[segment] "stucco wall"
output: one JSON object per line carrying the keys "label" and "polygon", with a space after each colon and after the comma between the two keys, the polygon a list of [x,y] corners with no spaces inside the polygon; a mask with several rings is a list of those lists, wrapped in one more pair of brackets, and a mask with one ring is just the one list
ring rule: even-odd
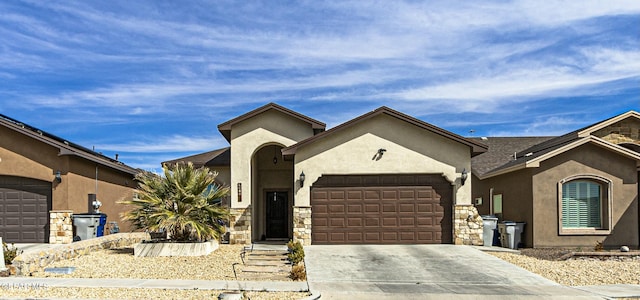
{"label": "stucco wall", "polygon": [[[534,217],[533,216],[533,198],[532,189],[531,168],[521,170],[479,181],[477,177],[473,176],[473,198],[482,197],[483,200],[482,205],[476,205],[480,215],[486,215],[491,214],[491,200],[492,195],[502,194],[502,199],[503,213],[498,215],[500,221],[506,220],[520,222],[526,222],[522,243],[523,242],[527,248],[533,246],[533,238],[535,234],[533,230]],[[493,194],[490,192],[493,187]]]}
{"label": "stucco wall", "polygon": [[[55,147],[46,144],[12,130],[0,126],[0,175],[18,176],[52,182],[52,210],[72,210],[76,213],[86,213],[88,209],[88,194],[96,192],[95,170],[98,165],[98,198],[103,204],[101,211],[108,215],[108,221],[117,221],[122,231],[129,231],[129,225],[121,223],[119,214],[126,208],[115,202],[125,197],[130,197],[135,184],[133,180],[133,175],[111,169],[75,156],[58,156],[59,150]],[[56,171],[61,171],[62,182],[58,183],[54,180]]]}
{"label": "stucco wall", "polygon": [[[317,179],[324,174],[369,174],[420,173],[442,173],[449,182],[459,183],[460,172],[465,168],[470,171],[470,151],[469,147],[387,115],[380,115],[354,125],[334,134],[299,148],[296,153],[294,174],[305,173],[306,179],[303,189],[296,184],[295,206],[310,206],[310,188]],[[458,204],[470,204],[471,181],[469,179],[465,185],[458,189],[455,197]],[[379,160],[374,157],[380,147],[387,150]]]}
{"label": "stucco wall", "polygon": [[[638,213],[637,192],[638,194],[636,163],[632,160],[591,144],[586,144],[543,162],[539,168],[534,169],[533,186],[535,220],[534,247],[593,247],[597,241],[603,241],[605,247],[617,247],[624,244],[633,247],[638,247]],[[609,179],[612,183],[612,221],[613,227],[609,235],[559,235],[558,206],[558,182],[570,176],[579,174],[596,175]]]}
{"label": "stucco wall", "polygon": [[[313,135],[313,130],[309,124],[280,112],[273,110],[269,110],[255,117],[233,125],[231,133],[231,160],[232,164],[231,169],[231,207],[236,208],[244,208],[249,206],[254,196],[251,191],[256,188],[252,171],[252,159],[257,151],[263,147],[269,145],[289,146],[299,141],[307,138]],[[238,195],[237,184],[242,183],[242,202],[238,202]]]}

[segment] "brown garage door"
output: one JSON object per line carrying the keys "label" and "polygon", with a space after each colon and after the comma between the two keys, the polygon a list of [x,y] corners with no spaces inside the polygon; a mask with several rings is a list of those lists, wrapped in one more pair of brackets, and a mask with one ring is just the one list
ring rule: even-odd
{"label": "brown garage door", "polygon": [[51,191],[51,183],[32,179],[16,177],[0,176],[0,235],[5,242],[26,243],[43,243],[47,242],[48,236],[48,212],[50,207]]}
{"label": "brown garage door", "polygon": [[312,243],[317,244],[429,244],[452,243],[452,186],[440,175],[425,174],[411,175],[377,175],[323,176],[311,187],[312,227]]}

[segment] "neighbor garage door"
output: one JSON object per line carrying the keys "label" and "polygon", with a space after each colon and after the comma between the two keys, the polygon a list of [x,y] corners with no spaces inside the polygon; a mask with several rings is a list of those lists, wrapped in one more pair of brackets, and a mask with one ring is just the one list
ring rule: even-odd
{"label": "neighbor garage door", "polygon": [[5,242],[26,243],[43,243],[47,242],[48,234],[47,230],[48,218],[48,212],[50,207],[51,191],[51,183],[25,178],[4,176],[0,176],[0,236]]}
{"label": "neighbor garage door", "polygon": [[312,232],[312,243],[317,244],[435,244],[452,242],[452,186],[440,175],[425,174],[413,175],[376,175],[322,176],[311,188]]}

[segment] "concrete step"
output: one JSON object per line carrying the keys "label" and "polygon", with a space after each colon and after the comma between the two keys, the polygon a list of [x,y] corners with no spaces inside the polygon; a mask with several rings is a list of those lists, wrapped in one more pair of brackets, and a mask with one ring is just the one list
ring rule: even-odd
{"label": "concrete step", "polygon": [[254,260],[273,261],[288,261],[288,258],[285,256],[273,256],[253,255],[248,255],[244,257],[247,260]]}
{"label": "concrete step", "polygon": [[266,266],[246,265],[242,270],[243,273],[289,273],[291,270],[291,266],[287,265],[275,266]]}
{"label": "concrete step", "polygon": [[245,265],[258,266],[275,266],[290,265],[290,262],[287,260],[258,260],[250,259],[246,261]]}
{"label": "concrete step", "polygon": [[261,281],[292,281],[289,277],[290,273],[241,273],[243,274],[239,274],[239,278],[246,280]]}
{"label": "concrete step", "polygon": [[253,251],[246,251],[246,254],[256,255],[265,256],[281,256],[283,255],[285,256],[289,253],[285,251],[281,251],[263,250],[255,250]]}

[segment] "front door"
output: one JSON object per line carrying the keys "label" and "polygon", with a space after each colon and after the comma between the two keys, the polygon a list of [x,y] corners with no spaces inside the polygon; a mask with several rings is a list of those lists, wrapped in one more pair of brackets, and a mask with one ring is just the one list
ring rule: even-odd
{"label": "front door", "polygon": [[287,218],[288,212],[288,193],[280,191],[280,192],[273,191],[266,193],[266,238],[288,238],[288,222]]}

